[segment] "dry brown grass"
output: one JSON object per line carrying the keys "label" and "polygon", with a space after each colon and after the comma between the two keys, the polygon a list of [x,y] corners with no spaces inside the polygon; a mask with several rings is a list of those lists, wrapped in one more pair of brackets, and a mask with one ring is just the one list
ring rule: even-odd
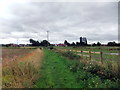
{"label": "dry brown grass", "polygon": [[13,60],[7,65],[3,67],[3,72],[2,83],[3,83],[2,87],[5,88],[28,88],[32,87],[32,86],[40,76],[38,70],[40,69],[42,57],[43,55],[42,51],[39,49],[35,49],[37,50],[34,50],[23,56],[17,58]]}
{"label": "dry brown grass", "polygon": [[2,50],[2,66],[6,66],[7,65],[12,61],[18,58],[24,57],[25,56],[29,53],[33,51],[35,49],[15,49],[17,48],[13,49],[5,48],[3,49]]}

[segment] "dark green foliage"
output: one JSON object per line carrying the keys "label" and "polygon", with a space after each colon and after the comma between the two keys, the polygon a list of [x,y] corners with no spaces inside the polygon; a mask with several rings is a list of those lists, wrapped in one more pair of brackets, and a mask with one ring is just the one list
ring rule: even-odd
{"label": "dark green foliage", "polygon": [[50,44],[47,40],[43,40],[42,42],[41,40],[40,46],[50,46]]}
{"label": "dark green foliage", "polygon": [[70,44],[66,39],[64,42],[65,45],[70,46]]}
{"label": "dark green foliage", "polygon": [[41,41],[41,42],[31,39],[29,40],[31,44],[32,42],[32,46],[50,46],[50,42],[49,42],[46,40]]}
{"label": "dark green foliage", "polygon": [[70,59],[75,60],[79,60],[80,58],[80,56],[75,54],[75,53],[68,51],[64,52],[63,51],[62,55],[69,58]]}
{"label": "dark green foliage", "polygon": [[54,48],[55,47],[52,46],[48,47],[50,50],[53,50]]}
{"label": "dark green foliage", "polygon": [[30,41],[31,44],[32,42],[32,46],[39,46],[39,42],[32,39],[28,40]]}

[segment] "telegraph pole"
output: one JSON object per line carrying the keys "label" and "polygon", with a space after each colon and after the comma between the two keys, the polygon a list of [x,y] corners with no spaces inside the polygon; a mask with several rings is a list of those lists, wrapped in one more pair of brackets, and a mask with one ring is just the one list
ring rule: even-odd
{"label": "telegraph pole", "polygon": [[[47,40],[49,43],[49,31],[47,31]],[[48,45],[47,44],[47,46],[48,46]]]}
{"label": "telegraph pole", "polygon": [[47,31],[47,41],[49,41],[49,31]]}

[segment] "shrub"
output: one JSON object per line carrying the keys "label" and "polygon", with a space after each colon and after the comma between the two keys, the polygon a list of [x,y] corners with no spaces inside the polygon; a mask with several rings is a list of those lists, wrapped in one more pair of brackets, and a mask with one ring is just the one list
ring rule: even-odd
{"label": "shrub", "polygon": [[63,52],[62,55],[69,58],[70,59],[75,60],[79,60],[80,58],[80,56],[75,54],[75,53],[68,51],[67,52]]}
{"label": "shrub", "polygon": [[69,67],[70,71],[75,72],[77,72],[81,70],[82,69],[84,69],[82,68],[86,65],[81,63],[77,62],[79,63],[75,62],[77,63],[73,63],[69,65],[68,64],[68,69]]}
{"label": "shrub", "polygon": [[119,79],[117,82],[112,82],[112,81],[108,79],[104,81],[105,88],[119,88],[120,87],[119,83]]}
{"label": "shrub", "polygon": [[54,49],[53,46],[50,46],[49,48],[50,50]]}
{"label": "shrub", "polygon": [[92,63],[88,63],[84,68],[84,70],[85,70],[92,73],[96,73],[102,69],[101,67],[97,65],[93,65]]}
{"label": "shrub", "polygon": [[89,77],[88,82],[88,88],[103,88],[102,83],[102,82],[99,77],[95,76],[91,78],[89,76],[88,79]]}

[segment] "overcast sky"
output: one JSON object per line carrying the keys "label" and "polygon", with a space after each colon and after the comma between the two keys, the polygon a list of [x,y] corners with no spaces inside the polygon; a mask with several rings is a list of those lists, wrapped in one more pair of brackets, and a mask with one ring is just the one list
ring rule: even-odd
{"label": "overcast sky", "polygon": [[63,43],[65,39],[66,40],[70,42],[79,42],[79,37],[85,37],[88,39],[88,43],[93,43],[99,41],[102,43],[106,43],[109,41],[118,41],[118,3],[116,2],[30,2],[32,1],[26,2],[14,2],[16,1],[11,2],[7,2],[3,0],[0,4],[0,44],[13,43],[17,43],[17,39],[18,39],[18,43],[29,43],[29,39],[32,38],[41,41],[46,39],[47,33],[46,31],[49,31],[49,38],[51,43]]}

